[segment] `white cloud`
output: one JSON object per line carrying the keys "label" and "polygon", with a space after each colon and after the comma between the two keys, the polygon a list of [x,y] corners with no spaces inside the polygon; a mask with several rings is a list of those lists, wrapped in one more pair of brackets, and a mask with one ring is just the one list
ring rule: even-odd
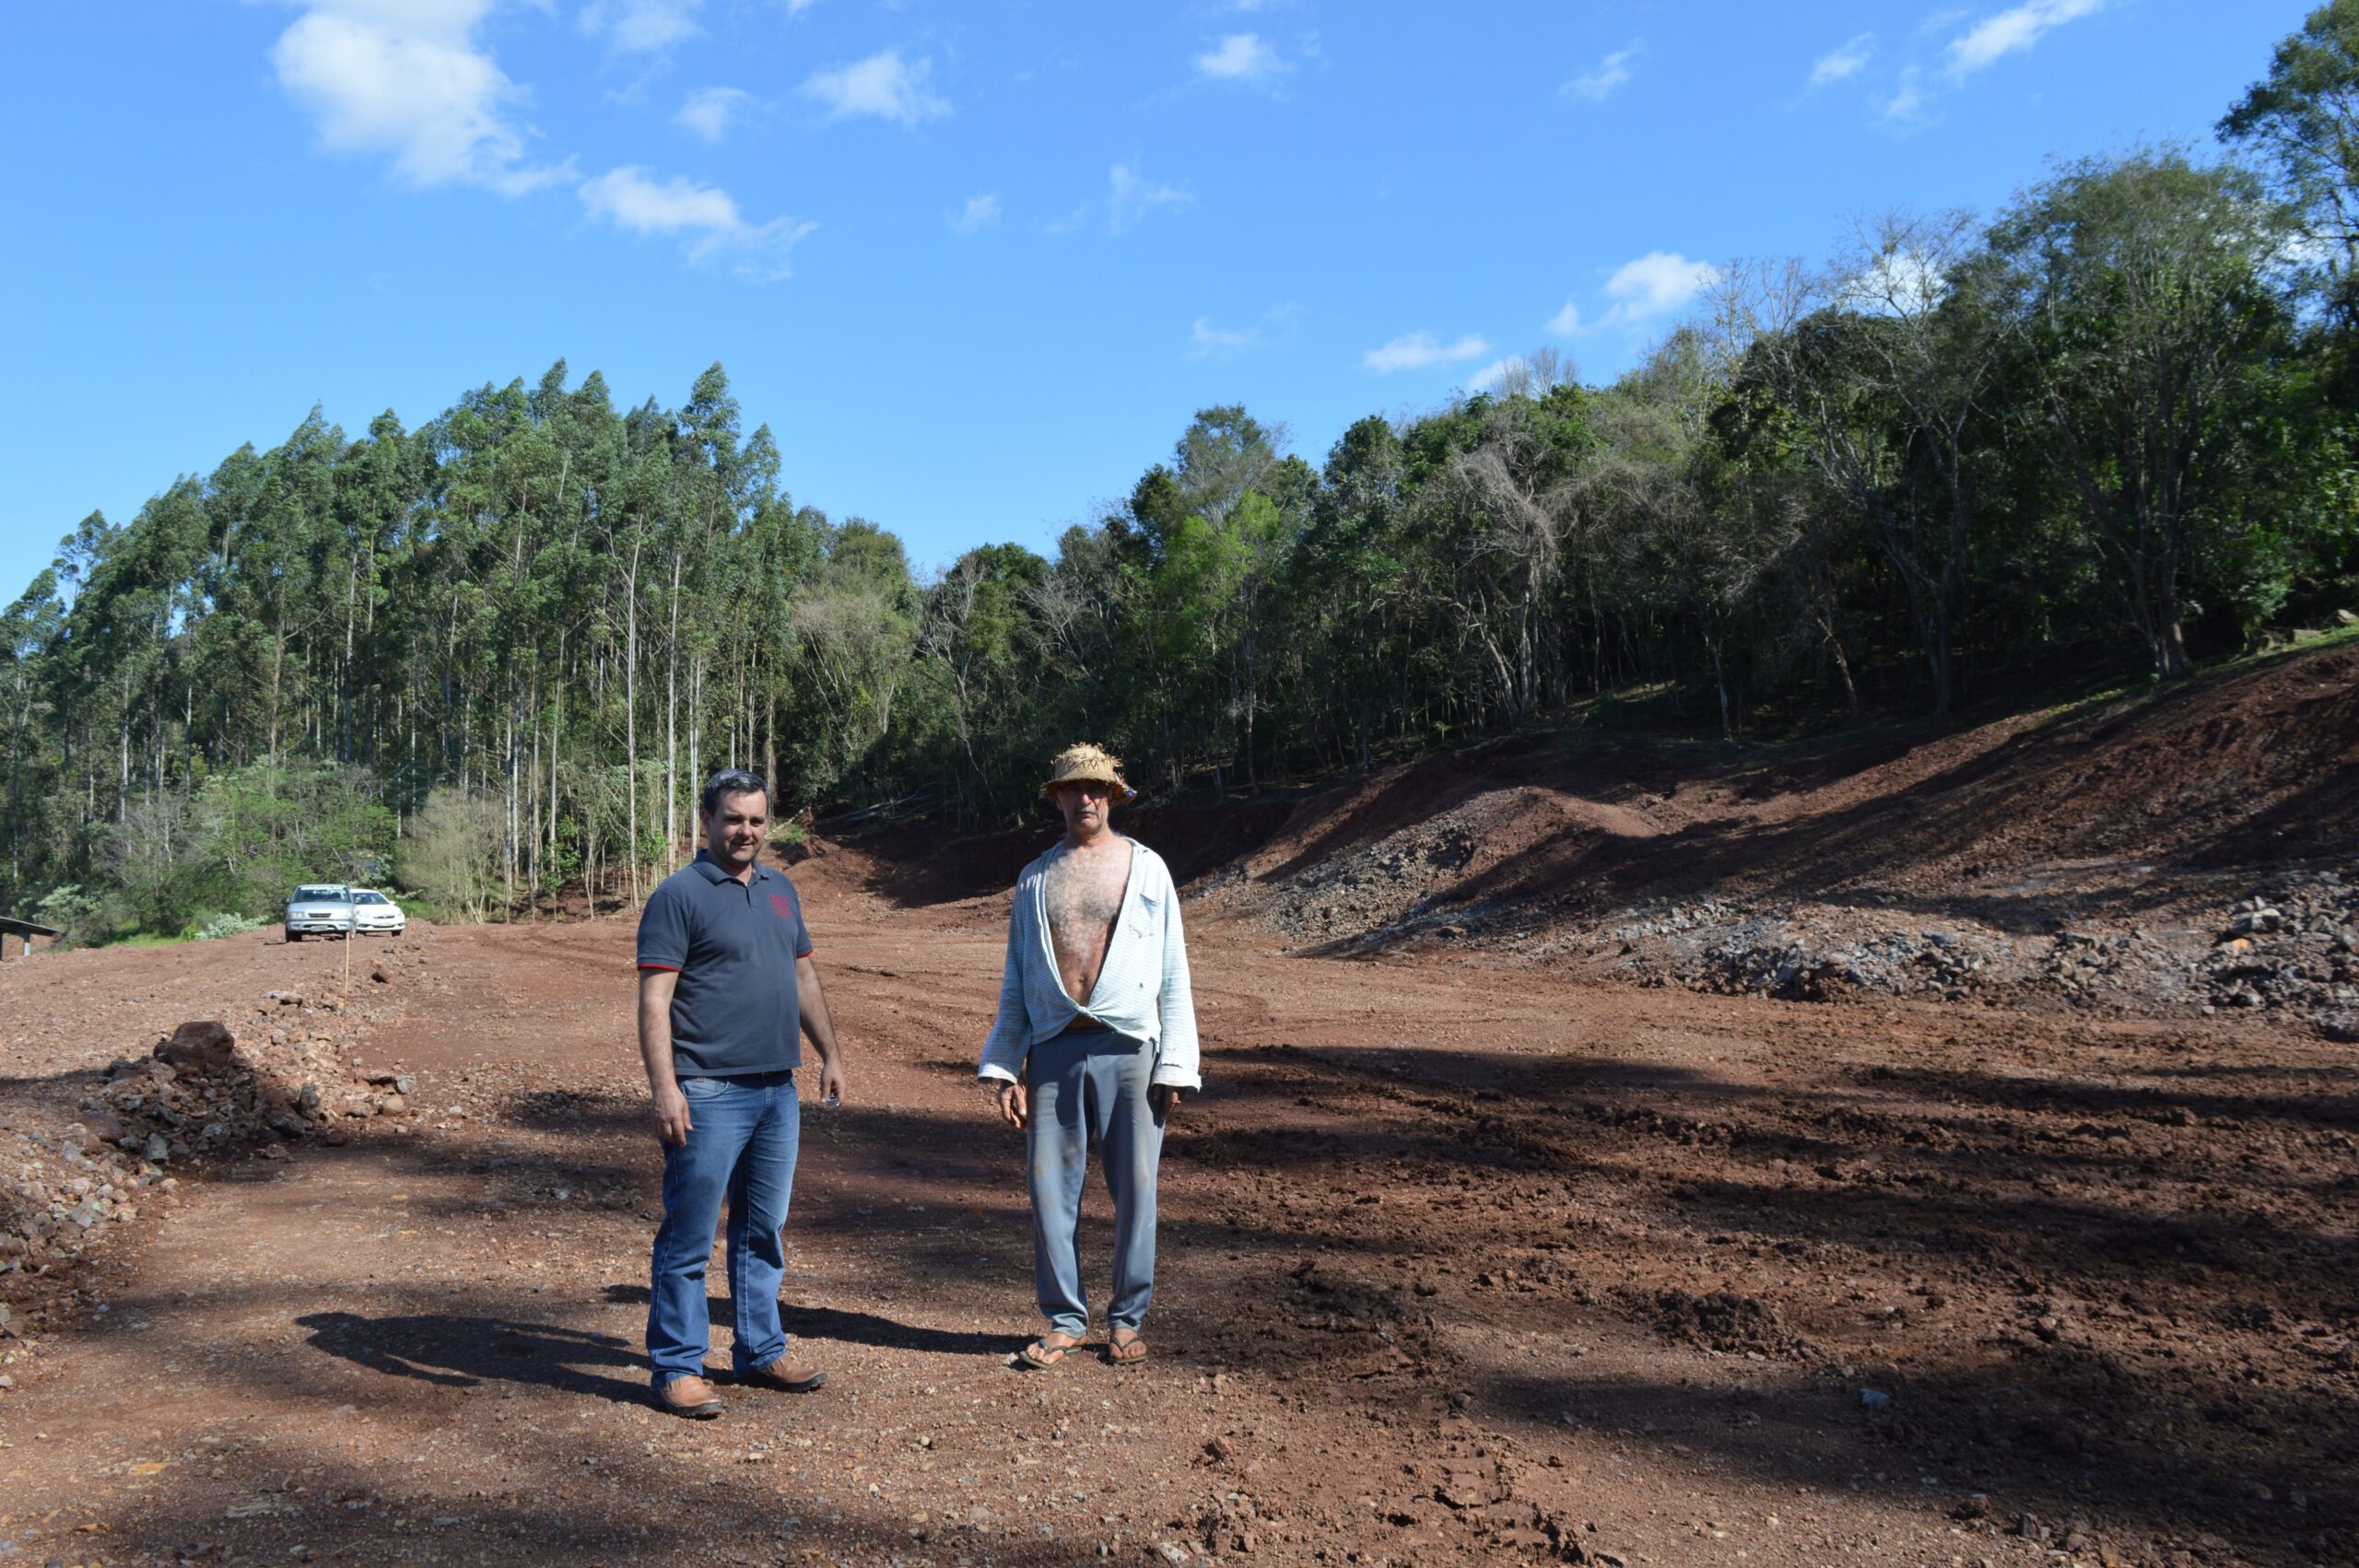
{"label": "white cloud", "polygon": [[1954,82],[1990,65],[2010,53],[2028,52],[2052,29],[2099,11],[2106,0],[2029,0],[1982,19],[1949,43],[1946,50],[1949,77]]}
{"label": "white cloud", "polygon": [[873,114],[913,127],[921,121],[948,114],[950,105],[930,90],[931,59],[905,62],[897,49],[890,49],[836,70],[816,72],[802,84],[801,91],[827,104],[829,120]]}
{"label": "white cloud", "polygon": [[1691,260],[1677,252],[1653,252],[1623,264],[1606,282],[1602,292],[1614,302],[1601,324],[1631,325],[1675,311],[1719,277],[1719,269],[1708,263]]}
{"label": "white cloud", "polygon": [[312,115],[324,145],[335,150],[388,152],[400,177],[417,187],[467,182],[514,194],[567,176],[569,170],[534,165],[525,158],[526,132],[505,111],[521,94],[473,36],[493,0],[313,0],[272,48],[272,60],[282,88]]}
{"label": "white cloud", "polygon": [[984,228],[996,224],[1002,216],[1000,196],[995,193],[986,193],[968,198],[961,212],[947,216],[947,221],[954,233],[961,237],[970,237]]}
{"label": "white cloud", "polygon": [[605,37],[614,48],[631,53],[662,53],[684,39],[702,31],[694,18],[703,0],[594,0],[581,13],[579,23],[585,34]]}
{"label": "white cloud", "polygon": [[1569,297],[1561,309],[1544,324],[1543,331],[1555,336],[1570,336],[1580,331],[1581,316],[1575,301]]}
{"label": "white cloud", "polygon": [[1380,347],[1363,354],[1360,367],[1381,373],[1426,368],[1436,364],[1453,363],[1477,358],[1490,351],[1493,345],[1479,334],[1468,333],[1445,345],[1430,332],[1422,331],[1397,337]]}
{"label": "white cloud", "polygon": [[1875,105],[1878,121],[1890,127],[1911,129],[1928,123],[1924,95],[1918,67],[1912,64],[1905,68],[1892,92]]}
{"label": "white cloud", "polygon": [[1511,356],[1496,360],[1469,376],[1464,384],[1469,391],[1480,392],[1492,390],[1508,373],[1523,366],[1525,361],[1520,357]]}
{"label": "white cloud", "polygon": [[781,217],[759,226],[746,222],[733,197],[718,187],[701,186],[681,176],[660,181],[638,166],[624,166],[580,183],[579,196],[591,215],[637,235],[678,238],[692,263],[725,258],[738,274],[775,280],[790,275],[786,259],[792,247],[817,227],[815,223]]}
{"label": "white cloud", "polygon": [[1159,207],[1187,204],[1193,199],[1191,193],[1170,185],[1148,181],[1133,164],[1118,163],[1110,169],[1108,213],[1109,231],[1115,234],[1124,233]]}
{"label": "white cloud", "polygon": [[1195,64],[1200,74],[1210,79],[1263,85],[1286,72],[1287,67],[1272,48],[1254,32],[1224,34],[1217,48],[1196,57]]}
{"label": "white cloud", "polygon": [[1262,344],[1262,331],[1258,326],[1240,329],[1224,329],[1214,326],[1209,318],[1200,317],[1192,323],[1188,357],[1199,359],[1213,357],[1227,357]]}
{"label": "white cloud", "polygon": [[582,183],[579,189],[584,203],[593,214],[640,234],[674,234],[688,231],[714,234],[733,232],[744,226],[734,200],[720,188],[699,186],[681,176],[658,184],[639,166],[623,166]]}
{"label": "white cloud", "polygon": [[1813,64],[1807,85],[1808,90],[1849,79],[1865,67],[1873,55],[1876,40],[1874,32],[1862,32],[1817,60]]}
{"label": "white cloud", "polygon": [[1282,329],[1282,335],[1289,331],[1298,310],[1293,302],[1272,306],[1255,324],[1242,328],[1224,328],[1215,325],[1209,317],[1200,317],[1192,323],[1187,357],[1191,359],[1226,358],[1269,345],[1273,329]]}
{"label": "white cloud", "polygon": [[1634,74],[1632,64],[1644,50],[1643,41],[1634,41],[1631,44],[1606,56],[1596,65],[1563,84],[1559,89],[1560,95],[1577,97],[1601,102],[1628,81]]}
{"label": "white cloud", "polygon": [[717,144],[724,138],[733,123],[742,122],[754,101],[750,94],[740,88],[712,86],[690,94],[674,118],[675,123],[707,141]]}

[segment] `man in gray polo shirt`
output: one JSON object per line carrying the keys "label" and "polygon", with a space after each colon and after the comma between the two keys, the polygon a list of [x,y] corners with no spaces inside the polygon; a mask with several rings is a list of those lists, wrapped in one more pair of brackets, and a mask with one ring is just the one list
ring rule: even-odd
{"label": "man in gray polo shirt", "polygon": [[710,1337],[706,1271],[724,1196],[728,1203],[727,1266],[734,1321],[733,1368],[739,1384],[804,1393],[825,1383],[823,1371],[790,1359],[777,1300],[784,1271],[783,1238],[799,1143],[801,1034],[807,1033],[821,1056],[819,1092],[829,1106],[841,1101],[843,1066],[794,886],[782,872],[757,864],[769,823],[767,786],[757,773],[732,768],[714,775],[701,793],[706,848],[650,895],[638,931],[639,1034],[658,1135],[664,1149],[663,1217],[653,1246],[647,1342],[658,1406],[690,1418],[716,1416],[723,1407],[703,1371]]}

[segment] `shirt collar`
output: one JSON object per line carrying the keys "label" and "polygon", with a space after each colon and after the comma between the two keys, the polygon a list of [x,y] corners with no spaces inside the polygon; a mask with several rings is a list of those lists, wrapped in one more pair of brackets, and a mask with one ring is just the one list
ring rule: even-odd
{"label": "shirt collar", "polygon": [[[699,848],[690,865],[711,884],[718,885],[723,883],[735,881],[710,858],[708,850]],[[757,860],[755,865],[753,877],[747,885],[759,883],[765,879],[779,874]]]}

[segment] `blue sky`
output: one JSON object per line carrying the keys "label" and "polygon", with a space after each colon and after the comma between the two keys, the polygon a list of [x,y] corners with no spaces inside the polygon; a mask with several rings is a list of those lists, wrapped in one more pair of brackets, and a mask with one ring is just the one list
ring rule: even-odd
{"label": "blue sky", "polygon": [[12,597],[93,508],[121,521],[181,472],[206,472],[242,440],[275,444],[316,404],[354,433],[388,406],[414,427],[475,384],[600,369],[621,403],[680,401],[704,365],[724,361],[749,423],[773,427],[794,498],[898,531],[923,568],[986,541],[1046,544],[1166,454],[1197,407],[1241,401],[1315,462],[1352,418],[1433,408],[1513,354],[1553,345],[1592,380],[1610,379],[1676,319],[1713,264],[1738,256],[1825,255],[1853,218],[1891,207],[1994,209],[2048,163],[2145,139],[2201,139],[2307,6],[2254,0],[2025,0],[1960,6],[1214,0],[1161,6],[880,0],[137,0],[14,14],[0,197],[16,216],[0,270],[11,308],[0,390],[0,588]]}

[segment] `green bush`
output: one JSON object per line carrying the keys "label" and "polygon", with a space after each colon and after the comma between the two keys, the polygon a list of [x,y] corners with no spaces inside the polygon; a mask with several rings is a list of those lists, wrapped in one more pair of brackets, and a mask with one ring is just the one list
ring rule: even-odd
{"label": "green bush", "polygon": [[214,940],[258,929],[268,922],[235,913],[215,913],[189,925],[183,934],[193,940]]}
{"label": "green bush", "polygon": [[34,906],[34,919],[61,931],[56,946],[67,948],[104,942],[116,933],[121,922],[113,901],[104,893],[88,892],[76,883],[56,887]]}

